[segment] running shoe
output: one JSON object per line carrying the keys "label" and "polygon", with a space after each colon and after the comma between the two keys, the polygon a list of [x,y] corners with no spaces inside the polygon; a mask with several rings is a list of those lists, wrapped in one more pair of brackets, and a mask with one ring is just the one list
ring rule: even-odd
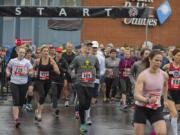
{"label": "running shoe", "polygon": [[20,123],[19,119],[16,119],[15,122],[15,127],[18,128],[19,128],[20,124]]}
{"label": "running shoe", "polygon": [[35,118],[34,116],[35,121],[40,122],[42,121],[42,118],[38,113],[36,109],[35,114]]}
{"label": "running shoe", "polygon": [[69,101],[65,101],[65,102],[64,106],[67,107],[69,107]]}
{"label": "running shoe", "polygon": [[90,116],[89,118],[87,118],[86,122],[90,127],[92,124],[92,122]]}
{"label": "running shoe", "polygon": [[127,111],[128,110],[128,106],[126,105],[121,105],[120,108],[120,110],[125,111]]}
{"label": "running shoe", "polygon": [[105,98],[104,97],[103,102],[106,102],[107,99]]}
{"label": "running shoe", "polygon": [[81,124],[80,129],[81,132],[87,132],[88,128],[86,124]]}
{"label": "running shoe", "polygon": [[32,104],[26,104],[26,110],[30,112],[34,110],[33,109]]}
{"label": "running shoe", "polygon": [[59,118],[59,110],[57,108],[55,111],[55,117],[58,118]]}

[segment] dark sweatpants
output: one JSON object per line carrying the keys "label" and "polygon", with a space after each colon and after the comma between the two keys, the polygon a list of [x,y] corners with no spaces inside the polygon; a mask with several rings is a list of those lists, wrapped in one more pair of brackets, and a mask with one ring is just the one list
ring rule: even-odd
{"label": "dark sweatpants", "polygon": [[85,110],[88,110],[90,106],[91,102],[92,94],[92,89],[94,88],[82,86],[80,85],[76,85],[76,89],[79,102],[79,112],[80,116],[81,124],[84,124],[85,122]]}
{"label": "dark sweatpants", "polygon": [[63,83],[59,83],[59,84],[55,82],[52,82],[51,84],[52,96],[53,108],[56,109],[58,105],[58,101],[60,98],[61,93],[63,89],[64,84]]}

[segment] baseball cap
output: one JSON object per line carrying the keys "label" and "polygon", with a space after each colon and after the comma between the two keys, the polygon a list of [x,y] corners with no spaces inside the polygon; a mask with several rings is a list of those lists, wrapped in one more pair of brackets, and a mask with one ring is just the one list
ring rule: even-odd
{"label": "baseball cap", "polygon": [[62,53],[61,52],[64,50],[62,48],[58,47],[56,48],[56,52]]}
{"label": "baseball cap", "polygon": [[99,47],[99,43],[96,41],[92,41],[92,48],[98,48]]}
{"label": "baseball cap", "polygon": [[82,44],[85,45],[90,45],[91,47],[92,43],[90,40],[87,40]]}

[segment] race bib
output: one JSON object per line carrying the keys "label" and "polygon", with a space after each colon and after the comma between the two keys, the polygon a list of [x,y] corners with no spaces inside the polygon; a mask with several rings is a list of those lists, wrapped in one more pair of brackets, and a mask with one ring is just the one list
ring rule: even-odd
{"label": "race bib", "polygon": [[156,110],[157,108],[161,106],[161,96],[159,95],[154,95],[154,94],[151,96],[155,96],[157,99],[156,103],[146,104],[145,103],[145,107]]}
{"label": "race bib", "polygon": [[180,86],[180,78],[172,78],[171,83],[172,88],[179,88]]}
{"label": "race bib", "polygon": [[82,82],[93,82],[94,81],[92,72],[88,71],[84,71],[86,72],[82,72],[81,79]]}
{"label": "race bib", "polygon": [[49,80],[49,71],[40,71],[39,76],[41,81],[42,80]]}
{"label": "race bib", "polygon": [[22,76],[26,74],[27,74],[26,68],[23,66],[16,66],[15,69],[14,74],[17,76]]}

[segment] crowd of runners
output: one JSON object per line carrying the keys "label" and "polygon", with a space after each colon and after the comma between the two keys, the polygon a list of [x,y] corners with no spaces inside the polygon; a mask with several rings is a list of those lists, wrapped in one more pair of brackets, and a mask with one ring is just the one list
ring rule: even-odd
{"label": "crowd of runners", "polygon": [[[125,112],[133,110],[134,114],[133,122],[134,130],[136,135],[144,135],[146,122],[148,120],[152,126],[156,135],[167,135],[167,130],[165,119],[170,121],[173,133],[173,135],[178,135],[178,112],[180,109],[180,49],[175,47],[165,48],[159,45],[153,46],[147,46],[145,43],[140,49],[136,48],[124,47],[118,48],[111,44],[106,45],[100,44],[96,41],[84,41],[80,46],[75,48],[71,42],[67,42],[64,47],[55,47],[51,45],[43,45],[37,48],[33,48],[29,45],[24,44],[16,46],[8,50],[3,47],[0,51],[0,64],[1,62],[0,73],[1,78],[5,72],[6,74],[6,80],[0,83],[8,83],[12,92],[13,103],[12,112],[16,128],[20,127],[20,119],[19,115],[22,109],[30,111],[34,111],[34,122],[39,123],[44,119],[43,116],[44,104],[48,95],[51,99],[53,113],[58,119],[60,110],[58,105],[60,100],[64,102],[64,106],[68,107],[70,103],[70,97],[73,97],[75,108],[75,118],[80,120],[80,132],[88,132],[88,125],[92,125],[91,116],[91,106],[94,105],[102,100],[104,104],[110,104],[114,102],[119,102],[119,108]],[[33,108],[32,99],[36,99],[36,103]],[[165,116],[163,112],[165,109],[169,111]]]}

